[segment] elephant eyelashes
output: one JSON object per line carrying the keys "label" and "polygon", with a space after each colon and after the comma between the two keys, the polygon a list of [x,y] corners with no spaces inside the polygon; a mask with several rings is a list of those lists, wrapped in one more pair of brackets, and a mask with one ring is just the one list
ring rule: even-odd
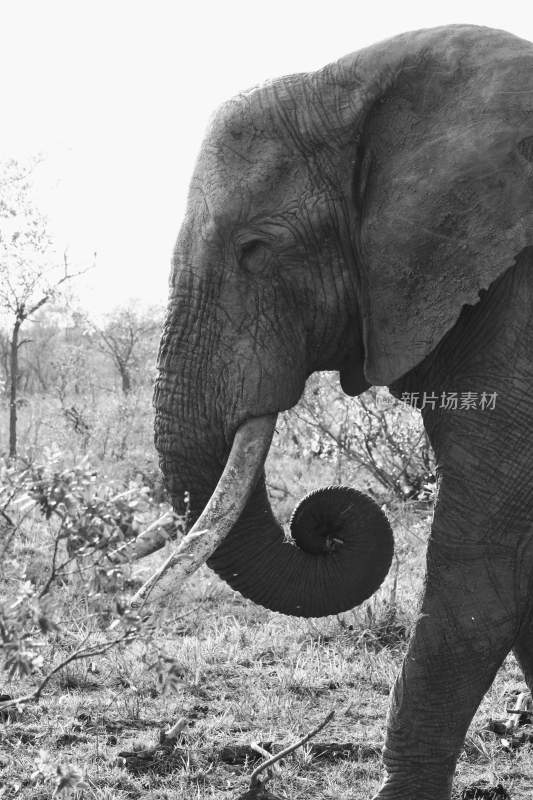
{"label": "elephant eyelashes", "polygon": [[265,243],[260,240],[253,240],[248,242],[241,247],[239,261],[240,265],[249,272],[253,274],[260,274],[268,266],[270,259],[270,252]]}

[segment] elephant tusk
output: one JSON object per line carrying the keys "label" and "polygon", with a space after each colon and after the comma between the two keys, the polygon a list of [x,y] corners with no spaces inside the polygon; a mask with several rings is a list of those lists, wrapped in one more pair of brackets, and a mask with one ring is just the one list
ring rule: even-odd
{"label": "elephant tusk", "polygon": [[[191,530],[157,571],[143,584],[130,601],[131,608],[140,608],[159,582],[157,597],[165,597],[172,593],[210,557],[230,531],[240,516],[261,474],[273,435],[277,415],[266,415],[248,420],[237,430],[227,463],[209,502]],[[160,580],[172,568],[172,588],[161,585]]]}

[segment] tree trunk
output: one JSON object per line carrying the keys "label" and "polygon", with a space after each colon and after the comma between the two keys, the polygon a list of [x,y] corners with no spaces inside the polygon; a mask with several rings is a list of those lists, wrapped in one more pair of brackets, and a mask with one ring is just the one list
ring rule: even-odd
{"label": "tree trunk", "polygon": [[124,395],[130,394],[132,387],[131,382],[131,378],[128,367],[127,365],[121,362],[118,362],[119,370],[121,379],[122,391]]}
{"label": "tree trunk", "polygon": [[9,454],[10,458],[15,458],[17,454],[17,404],[18,366],[18,344],[19,332],[22,321],[17,317],[13,327],[10,348],[10,403],[9,426]]}

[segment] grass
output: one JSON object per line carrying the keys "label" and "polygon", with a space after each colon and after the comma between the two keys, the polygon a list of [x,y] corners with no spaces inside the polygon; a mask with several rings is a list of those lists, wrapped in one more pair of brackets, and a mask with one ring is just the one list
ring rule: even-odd
{"label": "grass", "polygon": [[[236,800],[248,787],[253,762],[229,763],[220,756],[223,748],[249,745],[252,740],[286,746],[316,726],[334,708],[335,719],[316,737],[316,742],[354,743],[362,746],[351,757],[317,758],[305,747],[285,759],[268,788],[279,797],[294,800],[370,800],[382,778],[379,750],[383,741],[389,692],[402,662],[422,583],[431,509],[423,504],[399,504],[387,507],[396,539],[396,559],[383,588],[360,609],[336,617],[305,621],[268,612],[234,593],[205,567],[157,613],[152,634],[99,657],[72,662],[50,681],[39,701],[0,719],[0,800],[42,800],[57,796],[88,800],[209,800]],[[509,752],[486,727],[487,719],[502,717],[512,695],[526,686],[514,659],[509,656],[475,716],[458,766],[453,797],[458,800],[465,786],[504,784],[514,800],[530,800],[533,794],[533,756],[530,744]],[[75,576],[56,590],[62,629],[42,637],[43,666],[22,682],[0,683],[0,692],[14,696],[31,690],[47,672],[90,634],[96,641],[113,617],[113,597],[104,594],[97,615],[91,615],[84,582]],[[125,422],[118,404],[101,419],[95,411],[93,452],[101,453],[108,479],[127,480],[140,472],[147,483],[157,473],[151,443],[151,415],[140,434]],[[295,496],[339,478],[339,463],[296,454],[290,459],[283,441],[269,456],[268,473],[275,486],[276,512],[283,522],[289,518]],[[15,597],[24,575],[36,585],[47,575],[53,530],[39,516],[28,516],[7,568],[8,581],[0,585],[0,595]],[[21,432],[28,452],[42,453],[44,441],[56,442],[58,452],[77,458],[65,420],[52,414],[29,415],[30,405],[21,412]],[[132,770],[132,759],[119,755],[155,745],[161,731],[182,718],[188,722],[172,757],[161,755],[144,770]],[[165,555],[158,553],[135,568],[144,580]],[[156,668],[160,652],[168,658],[166,672]],[[50,422],[52,433],[36,424],[39,419]],[[356,482],[350,473],[343,480]]]}
{"label": "grass", "polygon": [[[99,800],[202,798],[235,799],[247,789],[252,763],[226,764],[220,756],[223,747],[261,741],[285,746],[315,727],[332,708],[336,718],[319,734],[318,742],[355,742],[365,746],[357,758],[315,759],[305,747],[286,759],[268,788],[283,798],[315,800],[368,800],[379,787],[381,776],[380,758],[368,744],[382,745],[388,696],[406,647],[406,636],[414,618],[413,594],[420,586],[423,557],[415,538],[427,524],[427,516],[399,511],[395,524],[400,533],[399,551],[413,549],[413,559],[404,554],[398,570],[394,606],[390,606],[394,574],[371,601],[360,609],[337,617],[306,621],[271,613],[242,599],[205,568],[160,613],[152,637],[91,661],[75,661],[53,679],[40,701],[3,720],[0,729],[0,797],[38,800],[51,797],[55,786],[62,783],[61,795]],[[508,658],[475,718],[459,765],[454,798],[465,785],[503,782],[514,800],[531,797],[533,773],[530,745],[509,753],[494,735],[481,731],[489,717],[503,716],[506,703],[514,691],[525,688],[514,659]],[[130,771],[120,753],[156,744],[160,729],[171,725],[181,717],[188,719],[184,734],[172,758],[162,757],[143,772]],[[172,659],[172,674],[164,692],[159,673],[146,667],[160,648]],[[51,663],[62,657],[65,642],[57,641],[46,657]],[[81,639],[93,623],[80,623],[74,635]],[[12,694],[22,687],[6,684],[0,690]],[[80,602],[71,586],[68,601]],[[402,525],[416,534],[402,534]]]}

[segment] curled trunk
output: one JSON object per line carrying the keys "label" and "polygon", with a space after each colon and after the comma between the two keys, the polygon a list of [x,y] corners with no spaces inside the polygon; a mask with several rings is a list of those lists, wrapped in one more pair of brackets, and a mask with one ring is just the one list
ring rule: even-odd
{"label": "curled trunk", "polygon": [[293,542],[287,541],[283,530],[272,513],[263,478],[236,526],[207,562],[230,586],[257,603],[277,612],[304,617],[320,617],[345,611],[361,603],[375,592],[388,572],[393,552],[392,533],[386,519],[377,505],[368,497],[347,487],[329,487],[307,496],[294,512],[291,522]]}
{"label": "curled trunk", "polygon": [[[371,499],[347,487],[333,487],[310,494],[296,510],[291,521],[292,541],[288,541],[270,506],[263,473],[236,524],[208,560],[208,565],[233,588],[251,600],[274,611],[304,617],[316,617],[342,612],[364,601],[379,587],[389,568],[393,550],[392,532],[385,516]],[[175,418],[159,407],[156,423],[156,442],[160,453],[162,468],[175,506],[179,511],[185,491],[190,493],[192,521],[198,517],[214,491],[224,465],[206,444],[195,440],[194,434],[185,435]]]}

